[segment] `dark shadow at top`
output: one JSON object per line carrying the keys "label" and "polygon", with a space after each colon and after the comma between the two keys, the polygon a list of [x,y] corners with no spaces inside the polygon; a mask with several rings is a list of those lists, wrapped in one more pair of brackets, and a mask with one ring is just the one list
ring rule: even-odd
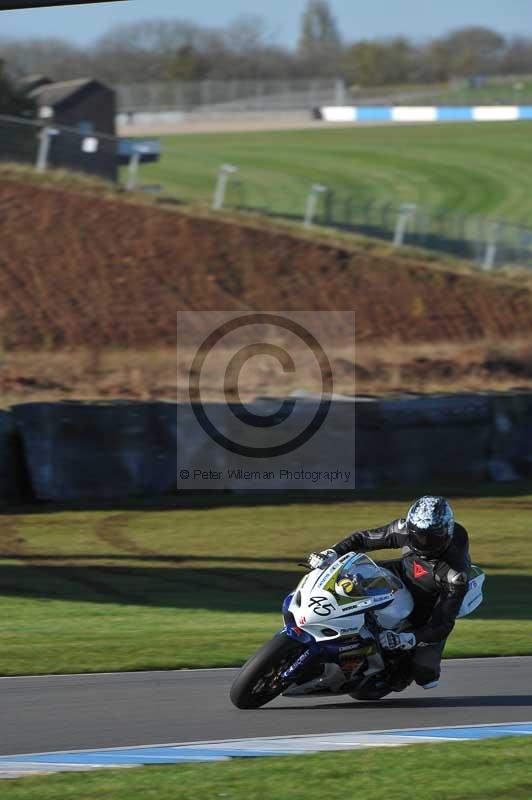
{"label": "dark shadow at top", "polygon": [[271,557],[233,556],[174,554],[143,554],[139,553],[123,554],[112,553],[84,554],[50,554],[34,552],[30,554],[6,553],[0,552],[0,559],[4,561],[12,561],[29,562],[35,566],[40,562],[53,562],[62,568],[65,562],[138,562],[136,561],[151,563],[156,562],[178,564],[199,562],[216,563],[274,564],[286,564],[292,562],[296,567],[296,559],[288,557]]}
{"label": "dark shadow at top", "polygon": [[[257,612],[279,612],[284,597],[295,587],[305,572],[302,568],[287,569],[274,567],[276,560],[260,559],[252,561],[249,565],[201,566],[201,556],[192,567],[174,562],[186,557],[178,554],[166,563],[158,566],[152,563],[128,565],[112,562],[108,564],[49,562],[34,555],[30,563],[0,563],[0,595],[97,603],[105,603],[222,611]],[[532,575],[499,574],[487,576],[484,603],[471,615],[474,620],[530,620],[529,602],[532,592]],[[262,562],[273,565],[262,569],[256,565]],[[205,560],[215,561],[206,555]]]}
{"label": "dark shadow at top", "polygon": [[260,491],[235,493],[198,491],[185,494],[167,495],[152,497],[70,501],[61,503],[40,501],[3,506],[0,514],[44,514],[61,511],[112,510],[172,511],[182,509],[205,509],[239,507],[259,507],[265,505],[285,505],[311,503],[325,504],[382,501],[410,501],[414,498],[426,494],[441,494],[452,498],[483,497],[499,498],[524,496],[532,494],[531,482],[523,480],[514,482],[464,483],[460,484],[431,482],[375,489],[314,491]]}

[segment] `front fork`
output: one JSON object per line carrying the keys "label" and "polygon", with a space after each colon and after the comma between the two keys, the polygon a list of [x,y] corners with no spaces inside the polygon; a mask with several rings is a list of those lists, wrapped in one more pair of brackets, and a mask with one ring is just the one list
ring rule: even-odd
{"label": "front fork", "polygon": [[322,649],[310,635],[296,626],[288,624],[283,629],[284,633],[302,645],[307,647],[290,666],[280,674],[281,681],[292,681],[296,676],[310,665],[320,654]]}

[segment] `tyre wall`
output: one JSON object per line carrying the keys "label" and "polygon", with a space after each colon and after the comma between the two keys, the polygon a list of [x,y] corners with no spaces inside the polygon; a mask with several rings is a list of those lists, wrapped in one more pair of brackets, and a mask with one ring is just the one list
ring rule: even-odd
{"label": "tyre wall", "polygon": [[[207,436],[191,436],[192,408],[165,402],[63,403],[26,403],[0,413],[0,497],[5,501],[31,493],[37,500],[103,500],[111,498],[151,496],[176,492],[177,453],[181,461],[223,471],[236,466],[235,456],[212,444]],[[304,465],[306,469],[334,465],[341,470],[346,454],[345,442],[352,438],[355,427],[357,486],[362,489],[405,484],[431,484],[456,481],[517,480],[532,475],[532,394],[510,395],[458,395],[377,400],[360,398],[355,401],[335,401],[332,407],[333,423],[325,440],[320,434],[319,446],[306,448]],[[210,412],[220,430],[231,436],[234,417],[223,404],[212,404]],[[254,489],[253,485],[228,478],[223,488],[228,492]],[[295,450],[282,465],[295,469],[301,468],[301,453]],[[258,400],[249,407],[264,415],[267,404],[279,401]],[[272,485],[272,489],[283,490],[282,483]],[[297,413],[292,424],[297,428]]]}
{"label": "tyre wall", "polygon": [[21,440],[17,432],[14,415],[8,411],[0,410],[0,503],[12,502],[27,497],[30,491],[22,451]]}

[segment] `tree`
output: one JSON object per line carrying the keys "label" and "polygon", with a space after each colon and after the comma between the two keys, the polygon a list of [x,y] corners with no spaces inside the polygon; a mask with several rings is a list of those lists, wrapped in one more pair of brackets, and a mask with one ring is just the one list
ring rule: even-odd
{"label": "tree", "polygon": [[251,55],[271,44],[270,38],[270,31],[267,24],[263,18],[254,14],[242,14],[230,22],[224,34],[224,41],[228,50],[234,53],[239,54]]}
{"label": "tree", "polygon": [[499,70],[500,62],[504,53],[505,41],[504,37],[492,30],[479,26],[474,26],[453,31],[444,37],[434,40],[428,47],[425,54],[426,60],[431,67],[434,80],[447,80],[454,77],[469,77],[496,74]]}
{"label": "tree", "polygon": [[13,80],[6,73],[3,61],[0,61],[0,114],[24,117],[34,116],[36,108],[33,100],[27,96],[23,90],[17,87]]}
{"label": "tree", "polygon": [[356,42],[346,49],[344,60],[344,74],[349,82],[363,86],[380,86],[390,84],[406,83],[416,79],[418,70],[417,57],[417,50],[408,40],[402,37],[398,37],[388,40],[369,41],[365,40]]}
{"label": "tree", "polygon": [[504,54],[501,60],[501,71],[506,74],[512,75],[513,74],[532,73],[532,39],[523,37],[517,36],[511,39],[507,44]]}
{"label": "tree", "polygon": [[21,40],[5,40],[0,43],[0,56],[9,67],[10,72],[14,77],[20,78],[30,74],[43,74],[56,81],[61,81],[90,76],[92,72],[92,59],[88,52],[61,39],[54,37],[48,38],[33,38]]}
{"label": "tree", "polygon": [[321,73],[335,71],[338,66],[341,48],[341,39],[336,22],[328,4],[327,0],[309,0],[302,17],[298,51],[303,60],[315,71]]}

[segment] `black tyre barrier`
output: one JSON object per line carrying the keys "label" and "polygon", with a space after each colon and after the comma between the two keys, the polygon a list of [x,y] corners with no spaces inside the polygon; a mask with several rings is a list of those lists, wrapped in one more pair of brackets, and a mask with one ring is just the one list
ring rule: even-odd
{"label": "black tyre barrier", "polygon": [[17,433],[14,416],[10,411],[0,410],[0,502],[4,503],[25,498],[30,495],[30,488],[25,467],[21,441]]}
{"label": "black tyre barrier", "polygon": [[491,450],[489,466],[491,479],[499,481],[506,480],[515,480],[521,478],[528,478],[532,476],[532,395],[524,393],[493,395]]}
{"label": "black tyre barrier", "polygon": [[87,404],[66,402],[62,403],[32,403],[15,406],[12,410],[22,442],[34,494],[37,499],[62,501],[84,499],[100,499],[163,494],[176,488],[176,408],[174,404],[161,402],[143,403],[120,402]]}
{"label": "black tyre barrier", "polygon": [[[235,455],[214,444],[205,433],[197,436],[193,431],[195,419],[190,406],[164,402],[115,402],[105,403],[60,402],[22,404],[0,413],[0,498],[5,500],[28,494],[28,481],[35,499],[56,501],[89,500],[163,495],[177,492],[177,452],[193,463],[213,469],[229,469],[237,464]],[[354,430],[356,474],[356,487],[362,489],[393,485],[464,481],[470,483],[488,480],[514,480],[532,476],[532,394],[520,393],[476,395],[472,394],[380,399],[334,400],[331,409],[332,418],[326,440],[316,437],[300,451],[296,449],[284,458],[283,466],[301,469],[303,457],[306,469],[346,468]],[[209,404],[209,410],[220,429],[230,436],[234,429],[234,415],[222,404]],[[222,487],[227,492],[254,490],[255,486],[228,479]],[[257,400],[256,410],[263,414],[268,403],[279,405],[279,400]],[[285,488],[281,483],[270,486],[273,491]],[[28,478],[21,465],[24,458]]]}
{"label": "black tyre barrier", "polygon": [[[480,481],[489,479],[489,461],[491,452],[492,410],[492,398],[488,395],[443,395],[357,403],[357,461],[364,472],[368,472],[372,477],[372,486],[379,486],[397,482],[417,484],[434,481]],[[369,448],[375,454],[364,471],[364,463]],[[360,444],[362,431],[366,446],[361,453]]]}

